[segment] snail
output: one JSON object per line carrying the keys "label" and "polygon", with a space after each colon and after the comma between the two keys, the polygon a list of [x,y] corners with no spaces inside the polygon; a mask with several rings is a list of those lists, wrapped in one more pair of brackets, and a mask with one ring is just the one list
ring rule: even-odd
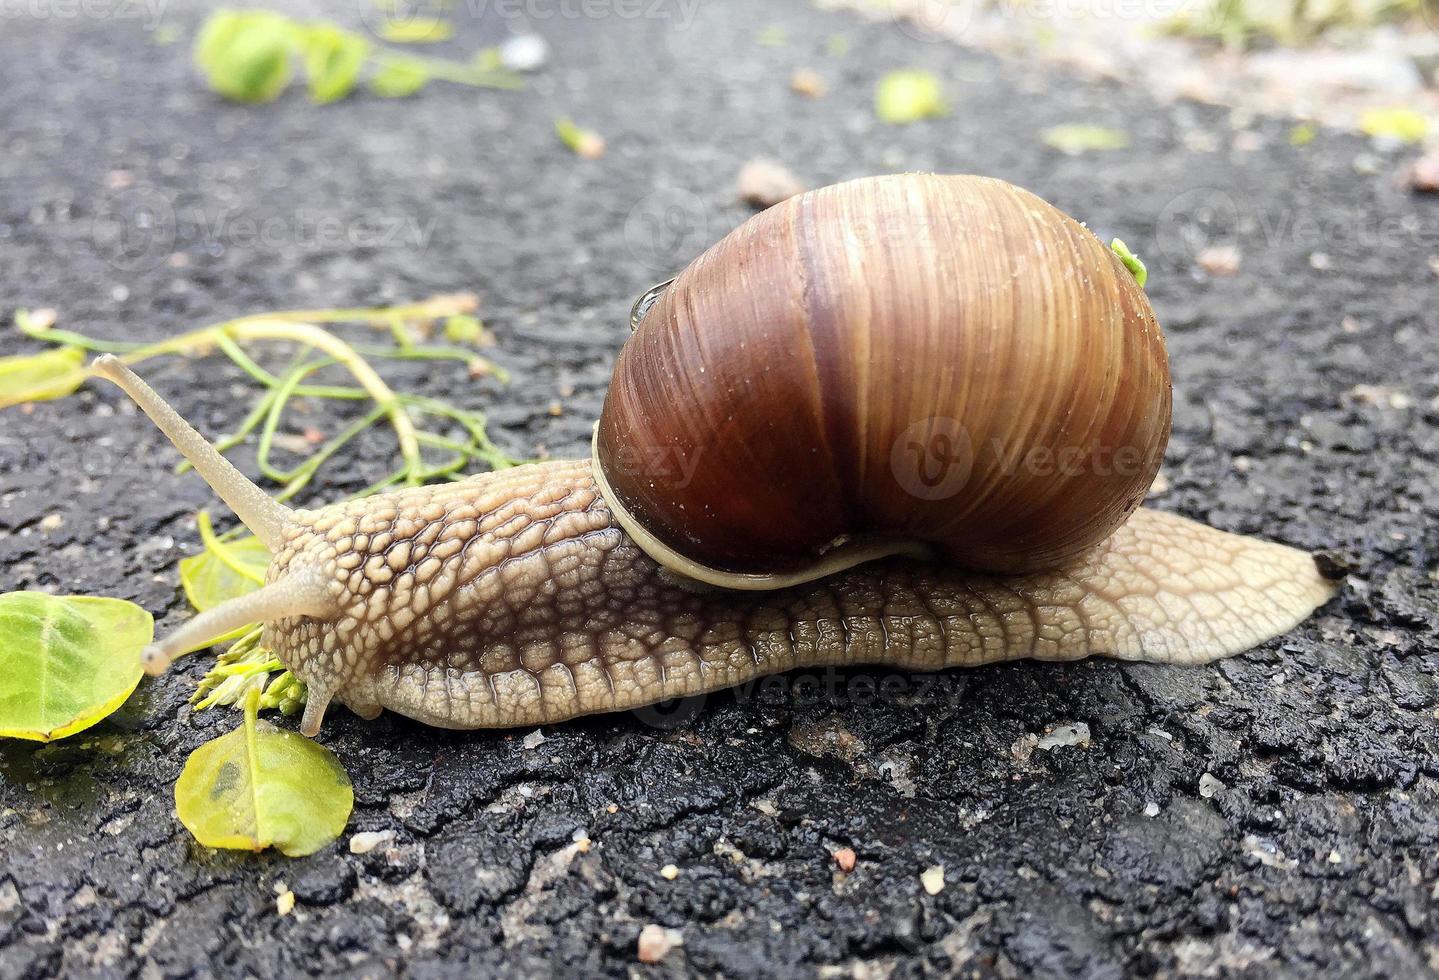
{"label": "snail", "polygon": [[247,623],[263,622],[265,645],[309,686],[301,731],[314,736],[332,699],[368,719],[385,709],[453,729],[532,725],[710,691],[799,666],[877,664],[924,671],[1025,657],[1062,661],[1093,655],[1191,665],[1238,653],[1292,628],[1336,593],[1309,554],[1140,507],[1161,462],[1170,427],[1171,390],[1164,339],[1143,291],[1125,264],[1079,223],[1034,195],[994,178],[909,174],[862,179],[802,194],[749,219],[637,308],[595,431],[590,459],[539,463],[307,510],[283,507],[247,479],[116,357],[98,358],[94,370],[124,388],[273,555],[264,587],[196,616],[144,652],[149,673]]}

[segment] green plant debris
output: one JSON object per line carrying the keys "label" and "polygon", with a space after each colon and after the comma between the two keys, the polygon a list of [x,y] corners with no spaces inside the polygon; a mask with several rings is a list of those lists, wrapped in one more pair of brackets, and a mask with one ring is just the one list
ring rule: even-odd
{"label": "green plant debris", "polygon": [[1294,125],[1289,132],[1288,139],[1291,146],[1298,147],[1303,147],[1312,143],[1318,134],[1318,128],[1312,123],[1305,122]]}
{"label": "green plant debris", "polygon": [[224,97],[238,102],[257,103],[273,101],[287,87],[293,72],[293,56],[298,52],[301,35],[297,25],[287,17],[274,12],[221,10],[211,15],[198,36],[195,52],[195,63],[206,75],[212,88]]}
{"label": "green plant debris", "polygon": [[0,675],[6,679],[0,687],[0,736],[47,742],[87,729],[118,709],[135,689],[142,675],[140,652],[153,638],[153,618],[139,606],[121,599],[76,596],[59,597],[37,592],[16,592],[0,595]]}
{"label": "green plant debris", "polygon": [[[392,390],[371,364],[371,360],[457,361],[472,375],[490,375],[507,382],[508,374],[479,356],[472,347],[412,343],[352,344],[318,324],[365,323],[407,336],[407,324],[427,332],[451,316],[473,313],[475,297],[459,293],[398,307],[285,311],[244,316],[149,344],[106,341],[17,315],[15,324],[31,338],[92,353],[114,353],[131,366],[161,355],[198,355],[220,350],[259,384],[262,389],[241,427],[215,442],[222,452],[235,447],[259,429],[258,460],[262,473],[283,485],[277,497],[286,501],[309,485],[318,469],[372,425],[385,421],[394,430],[402,461],[400,468],[361,494],[396,485],[419,485],[445,479],[457,479],[475,467],[502,468],[515,463],[490,441],[483,412],[458,408],[445,400]],[[297,397],[370,403],[368,409],[290,469],[279,468],[270,457],[287,406]],[[252,359],[241,345],[259,341],[287,341],[301,346],[297,359],[283,374],[274,374]],[[311,383],[311,376],[330,369],[347,371],[356,384],[351,386]],[[437,425],[434,429],[417,425],[417,421]],[[426,450],[441,457],[437,460],[425,456]]]}
{"label": "green plant debris", "polygon": [[354,88],[372,48],[371,44],[363,37],[321,22],[304,31],[304,59],[310,96],[316,104],[325,104],[345,98]]}
{"label": "green plant debris", "polygon": [[469,344],[479,346],[486,346],[492,339],[480,320],[472,315],[458,314],[445,319],[444,334],[447,341],[457,344]]}
{"label": "green plant debris", "polygon": [[282,731],[257,717],[260,694],[252,689],[247,695],[242,726],[199,747],[190,756],[175,787],[176,810],[182,823],[201,845],[214,848],[260,851],[273,846],[291,858],[313,854],[341,836],[353,808],[354,796],[350,781],[335,755],[314,741],[294,733]]}
{"label": "green plant debris", "polygon": [[1370,29],[1387,22],[1419,22],[1423,16],[1423,7],[1434,0],[1362,0],[1356,3],[1339,0],[1292,2],[1288,0],[1200,0],[1199,3],[1183,5],[1182,11],[1161,25],[1165,33],[1217,42],[1236,51],[1269,45],[1296,46],[1320,41],[1326,33],[1333,31],[1350,32]]}
{"label": "green plant debris", "polygon": [[1087,124],[1063,124],[1045,130],[1042,137],[1044,143],[1068,155],[1078,155],[1085,152],[1123,149],[1130,145],[1129,137],[1125,132],[1116,129]]}
{"label": "green plant debris", "polygon": [[1110,247],[1132,274],[1139,285],[1143,287],[1147,285],[1148,274],[1146,265],[1137,255],[1133,253],[1121,239],[1115,237],[1111,242]]}
{"label": "green plant debris", "polygon": [[[181,559],[179,568],[182,588],[193,607],[202,612],[212,608],[227,600],[255,591],[262,585],[270,559],[270,553],[259,540],[248,534],[227,542],[215,535],[207,512],[201,510],[196,518],[204,549],[201,553]],[[205,648],[239,638],[253,627],[242,627],[223,637],[205,643]]]}
{"label": "green plant debris", "polygon": [[453,39],[454,29],[452,22],[437,18],[419,17],[412,17],[407,19],[388,20],[380,27],[379,34],[383,40],[394,43],[407,44],[422,44],[437,43]]}
{"label": "green plant debris", "polygon": [[371,91],[379,96],[387,98],[404,98],[416,93],[430,81],[431,76],[424,68],[407,61],[387,59],[378,68],[369,83]]}
{"label": "green plant debris", "polygon": [[275,709],[287,716],[297,713],[303,708],[306,695],[306,685],[279,661],[272,652],[262,646],[262,628],[253,624],[243,636],[217,658],[216,662],[201,681],[191,700],[197,710],[205,710],[218,705],[231,706],[242,704],[252,689],[260,693],[259,709],[264,710]]}
{"label": "green plant debris", "polygon": [[[195,47],[195,62],[213,90],[231,100],[248,103],[272,102],[289,86],[297,59],[303,65],[311,98],[321,105],[348,97],[366,76],[372,92],[388,98],[413,94],[429,81],[437,79],[471,86],[516,89],[522,85],[518,75],[504,68],[495,49],[484,49],[468,62],[426,57],[373,44],[367,37],[328,21],[298,21],[273,10],[223,10],[213,13],[202,28]],[[444,22],[414,19],[389,21],[382,32],[387,39],[414,43],[421,40],[438,40],[450,26]]]}
{"label": "green plant debris", "polygon": [[878,82],[875,93],[875,110],[880,120],[892,124],[905,124],[947,114],[948,110],[941,83],[937,76],[923,70],[899,70],[887,74]]}
{"label": "green plant debris", "polygon": [[605,149],[605,140],[596,132],[580,127],[567,117],[561,117],[555,121],[555,131],[561,142],[574,153],[586,159],[597,159],[604,155]]}
{"label": "green plant debris", "polygon": [[[83,366],[84,352],[80,347],[63,346],[36,354],[0,357],[0,409],[19,404],[65,397],[75,391],[88,376]],[[16,313],[17,321],[28,314],[23,310]]]}
{"label": "green plant debris", "polygon": [[1369,137],[1392,140],[1403,143],[1419,143],[1425,138],[1429,130],[1428,120],[1416,110],[1404,107],[1370,109],[1364,112],[1360,120],[1360,129]]}

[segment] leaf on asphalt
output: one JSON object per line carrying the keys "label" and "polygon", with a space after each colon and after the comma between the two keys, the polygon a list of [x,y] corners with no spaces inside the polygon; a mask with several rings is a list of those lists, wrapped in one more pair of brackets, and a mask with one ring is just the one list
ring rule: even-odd
{"label": "leaf on asphalt", "polygon": [[1367,136],[1407,143],[1416,143],[1422,141],[1428,133],[1428,122],[1422,114],[1415,110],[1402,107],[1371,109],[1364,112],[1360,120],[1360,128]]}
{"label": "leaf on asphalt", "polygon": [[1085,152],[1122,149],[1130,145],[1129,135],[1122,130],[1087,124],[1066,124],[1048,128],[1042,135],[1043,141],[1048,145],[1070,155],[1077,155]]}
{"label": "leaf on asphalt", "polygon": [[370,79],[370,88],[376,95],[387,98],[402,98],[413,94],[421,89],[431,78],[429,72],[421,65],[393,59],[386,59]]}
{"label": "leaf on asphalt", "polygon": [[555,120],[555,131],[561,142],[573,152],[585,159],[597,159],[603,156],[605,151],[605,141],[601,136],[593,131],[580,127],[566,116]]}
{"label": "leaf on asphalt", "polygon": [[87,376],[83,367],[84,353],[79,347],[59,347],[38,354],[0,357],[0,408],[30,402],[65,397],[77,389]]}
{"label": "leaf on asphalt", "polygon": [[312,854],[339,837],[348,822],[354,799],[350,781],[335,755],[319,744],[296,733],[283,731],[257,717],[260,693],[253,689],[248,696],[242,726],[201,746],[191,754],[174,789],[178,817],[199,843],[207,847],[259,851],[272,846],[291,858]]}
{"label": "leaf on asphalt", "polygon": [[346,97],[353,89],[371,49],[370,43],[362,36],[327,23],[321,22],[309,26],[305,33],[305,52],[304,61],[311,99],[318,104],[327,104]]}
{"label": "leaf on asphalt", "polygon": [[284,15],[269,11],[247,11],[221,10],[211,15],[201,30],[195,49],[195,63],[205,74],[213,90],[234,101],[257,103],[274,101],[289,83],[292,72],[292,56],[299,44],[301,32],[297,25]]}
{"label": "leaf on asphalt", "polygon": [[153,639],[153,619],[147,611],[126,600],[95,597],[59,597],[37,592],[17,592],[0,595],[0,675],[6,679],[0,687],[0,736],[47,742],[83,731],[115,711],[131,695],[142,675],[140,652]]}
{"label": "leaf on asphalt", "polygon": [[903,124],[945,115],[948,110],[940,80],[931,73],[919,70],[901,70],[886,74],[877,85],[875,95],[875,107],[878,117],[886,123]]}

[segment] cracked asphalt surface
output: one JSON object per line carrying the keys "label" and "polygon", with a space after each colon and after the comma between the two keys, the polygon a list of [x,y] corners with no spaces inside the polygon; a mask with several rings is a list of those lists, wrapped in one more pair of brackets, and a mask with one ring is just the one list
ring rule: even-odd
{"label": "cracked asphalt surface", "polygon": [[[621,16],[532,20],[554,55],[520,94],[435,85],[413,100],[310,105],[298,90],[265,108],[222,104],[191,74],[188,46],[205,4],[164,12],[186,39],[163,45],[141,19],[6,15],[0,30],[0,308],[55,306],[64,325],[116,339],[153,339],[242,312],[383,303],[474,290],[513,383],[469,382],[462,369],[389,369],[396,382],[489,410],[496,435],[514,454],[582,455],[634,297],[746,217],[732,183],[747,158],[777,157],[812,184],[906,169],[994,174],[1026,186],[1144,254],[1175,372],[1176,427],[1154,506],[1336,556],[1354,569],[1342,595],[1292,633],[1232,661],[1191,669],[1111,663],[1011,664],[921,678],[878,670],[792,674],[665,712],[597,717],[528,732],[437,732],[389,715],[371,724],[335,709],[322,735],[355,780],[351,830],[394,835],[365,855],[341,841],[308,859],[204,851],[174,819],[171,789],[189,750],[238,723],[234,713],[188,709],[204,656],[142,686],[106,723],[58,744],[0,743],[0,975],[825,976],[1433,976],[1439,973],[1439,765],[1435,744],[1439,347],[1430,256],[1439,251],[1439,205],[1395,188],[1399,155],[1336,132],[1292,148],[1286,122],[1192,104],[1156,105],[1143,92],[920,40],[898,27],[791,3],[701,0],[689,19]],[[88,386],[72,398],[0,413],[0,588],[116,595],[144,604],[166,629],[185,617],[175,562],[199,546],[193,513],[214,499],[113,388]],[[145,375],[206,434],[238,424],[250,389],[228,361],[152,361]],[[913,65],[941,74],[952,98],[948,117],[897,129],[874,121],[870,93],[884,71]],[[1069,121],[1119,126],[1133,137],[1128,149],[1067,158],[1040,142],[1044,128]],[[378,429],[309,498],[331,500],[387,472],[394,448]],[[501,6],[469,5],[447,49],[462,55],[522,27]],[[582,161],[557,144],[551,122],[566,114],[608,139],[603,159]],[[638,963],[635,940],[649,922],[677,930],[684,942],[653,967]],[[1236,276],[1209,278],[1193,262],[1202,248],[1233,245],[1243,256]],[[789,91],[793,68],[819,70],[830,93],[812,101]],[[1089,744],[1036,746],[1035,735],[1083,722]],[[306,420],[333,431],[341,411],[314,403]],[[929,896],[919,875],[942,864],[944,889]],[[298,896],[293,914],[276,914],[279,882]],[[36,349],[5,329],[0,355]],[[830,854],[845,845],[857,856],[845,875]],[[356,7],[337,3],[326,13],[356,25]],[[756,43],[773,24],[786,43]]]}

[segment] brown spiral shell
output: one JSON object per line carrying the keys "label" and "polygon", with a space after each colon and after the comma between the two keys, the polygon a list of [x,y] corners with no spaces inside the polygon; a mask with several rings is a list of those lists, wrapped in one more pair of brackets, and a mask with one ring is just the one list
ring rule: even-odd
{"label": "brown spiral shell", "polygon": [[1088,230],[1044,200],[1003,181],[980,177],[910,174],[861,179],[801,194],[752,218],[696,259],[658,298],[620,353],[595,436],[594,459],[602,489],[618,516],[658,560],[679,570],[795,577],[922,544],[945,559],[975,570],[1014,573],[1055,566],[1110,535],[1141,503],[1161,461],[1170,426],[1170,381],[1163,337],[1144,293],[1124,264]]}

